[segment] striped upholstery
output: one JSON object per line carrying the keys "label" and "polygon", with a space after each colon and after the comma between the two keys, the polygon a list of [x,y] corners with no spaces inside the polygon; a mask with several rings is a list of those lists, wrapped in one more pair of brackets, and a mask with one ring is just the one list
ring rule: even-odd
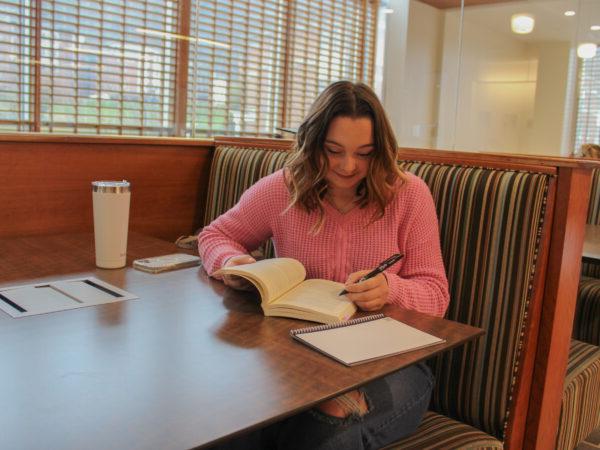
{"label": "striped upholstery", "polygon": [[581,275],[583,276],[596,278],[600,279],[600,261],[590,258],[582,257],[582,262]]}
{"label": "striped upholstery", "polygon": [[600,224],[600,169],[593,169],[592,176],[592,183],[589,203],[588,210],[587,223],[592,224]]}
{"label": "striped upholstery", "polygon": [[[600,169],[593,169],[592,176],[592,183],[588,207],[587,224],[600,224]],[[591,277],[600,278],[600,263],[593,260],[583,259],[581,271],[582,275]]]}
{"label": "striped upholstery", "polygon": [[[257,148],[245,148],[225,146],[218,146],[213,156],[209,181],[207,202],[204,219],[204,224],[206,225],[235,205],[244,191],[261,178],[283,167],[287,156],[287,151],[269,150]],[[272,242],[268,241],[261,250],[263,256],[268,257],[274,256]]]}
{"label": "striped upholstery", "polygon": [[580,283],[574,323],[573,328],[573,338],[598,346],[600,344],[600,279],[586,277],[582,277]]}
{"label": "striped upholstery", "polygon": [[255,148],[246,148],[223,146],[218,146],[214,152],[209,181],[208,196],[204,220],[204,224],[207,224],[236,204],[243,192],[261,178],[283,167],[288,152]]}
{"label": "striped upholstery", "polygon": [[[400,167],[424,179],[433,194],[440,222],[442,250],[449,281],[451,297],[448,318],[486,329],[486,335],[482,338],[445,354],[435,360],[433,369],[437,380],[432,402],[433,407],[437,412],[477,428],[499,441],[503,440],[513,386],[519,369],[517,364],[526,318],[528,314],[530,292],[534,273],[549,176],[537,173],[418,162],[403,162]],[[281,167],[286,152],[220,146],[215,152],[209,187],[209,197],[205,220],[206,224],[232,206],[246,188],[259,178]],[[455,436],[457,428],[443,425],[437,433],[446,430]],[[492,448],[497,448],[497,441],[493,440]],[[414,439],[422,439],[419,433]]]}
{"label": "striped upholstery", "polygon": [[500,441],[477,429],[465,424],[436,413],[428,411],[425,415],[416,433],[409,437],[386,447],[385,450],[418,450],[457,449],[502,449],[504,444]]}
{"label": "striped upholstery", "polygon": [[561,409],[560,421],[556,449],[561,450],[571,450],[595,429],[600,426],[600,349],[599,347],[572,339]]}
{"label": "striped upholstery", "polygon": [[437,383],[433,396],[433,410],[478,428],[503,441],[515,376],[518,371],[518,356],[528,310],[532,278],[534,273],[549,175],[535,173],[413,162],[405,162],[401,167],[423,178],[429,186],[435,200],[440,223],[442,250],[449,281],[451,302],[447,314],[447,318],[482,328],[487,331],[484,337],[438,357],[433,365]]}

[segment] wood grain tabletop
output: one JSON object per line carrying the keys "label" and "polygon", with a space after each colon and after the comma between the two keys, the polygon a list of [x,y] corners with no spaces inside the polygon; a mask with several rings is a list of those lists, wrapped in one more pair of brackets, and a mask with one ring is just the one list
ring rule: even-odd
{"label": "wood grain tabletop", "polygon": [[0,288],[15,285],[92,276],[136,294],[140,299],[13,319],[0,310],[0,449],[186,449],[207,446],[309,408],[317,403],[481,335],[481,329],[388,306],[386,314],[446,340],[443,344],[349,368],[291,339],[288,331],[313,324],[297,320],[264,317],[256,294],[235,291],[208,276],[202,268],[195,267],[153,275],[130,268],[133,259],[180,252],[172,243],[136,234],[129,235],[127,268],[107,270],[94,267],[93,234],[77,234],[0,239]]}

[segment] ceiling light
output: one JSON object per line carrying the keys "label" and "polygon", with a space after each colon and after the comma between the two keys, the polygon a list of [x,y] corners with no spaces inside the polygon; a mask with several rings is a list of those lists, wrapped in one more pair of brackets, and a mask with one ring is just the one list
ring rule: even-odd
{"label": "ceiling light", "polygon": [[600,25],[592,25],[590,28],[590,30],[595,31],[599,31],[600,29]]}
{"label": "ceiling light", "polygon": [[531,15],[523,14],[516,14],[511,17],[511,28],[514,33],[521,34],[527,34],[532,32],[535,23],[534,19]]}
{"label": "ceiling light", "polygon": [[564,15],[570,17],[575,15],[576,13],[575,11],[569,10],[564,12]]}
{"label": "ceiling light", "polygon": [[597,44],[593,43],[583,43],[578,46],[577,50],[577,54],[580,58],[585,59],[593,58],[596,54],[597,48]]}

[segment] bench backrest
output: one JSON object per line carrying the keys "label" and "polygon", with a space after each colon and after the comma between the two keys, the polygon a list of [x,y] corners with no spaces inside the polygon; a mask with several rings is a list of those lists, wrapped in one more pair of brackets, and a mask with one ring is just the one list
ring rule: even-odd
{"label": "bench backrest", "polygon": [[[519,376],[519,362],[524,343],[525,328],[530,309],[532,290],[550,174],[415,161],[400,163],[402,168],[419,176],[428,184],[435,201],[440,224],[442,250],[450,287],[451,299],[447,318],[486,329],[486,335],[477,341],[444,354],[433,363],[437,382],[432,405],[439,412],[477,427],[504,440],[516,380]],[[233,206],[243,191],[261,177],[278,169],[284,164],[286,151],[221,146],[216,148],[209,184],[209,196],[205,224]]]}
{"label": "bench backrest", "polygon": [[[286,151],[247,147],[243,148],[232,146],[216,146],[211,167],[206,208],[204,216],[204,226],[235,205],[244,191],[260,179],[274,172],[283,167],[287,156]],[[263,255],[268,258],[274,256],[272,242],[268,241],[260,250]]]}
{"label": "bench backrest", "polygon": [[588,224],[593,224],[600,225],[600,169],[593,169],[592,174],[592,184],[590,194],[587,221]]}
{"label": "bench backrest", "polygon": [[483,338],[441,355],[433,365],[437,383],[433,398],[434,409],[448,416],[475,426],[502,440],[507,425],[515,380],[519,375],[519,364],[529,309],[549,179],[549,175],[531,172],[438,164],[426,162],[403,162],[400,167],[421,177],[428,185],[434,198],[439,219],[442,251],[448,277],[451,299],[446,318],[482,328],[487,332]]}
{"label": "bench backrest", "polygon": [[[589,224],[600,225],[600,169],[593,169],[592,174],[592,182],[588,207],[587,222]],[[588,260],[584,259],[582,263],[582,269],[581,271],[582,275],[600,279],[600,262],[593,260]]]}

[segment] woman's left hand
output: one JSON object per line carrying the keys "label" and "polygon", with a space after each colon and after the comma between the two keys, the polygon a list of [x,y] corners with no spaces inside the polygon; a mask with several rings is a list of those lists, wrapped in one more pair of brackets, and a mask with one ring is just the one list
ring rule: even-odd
{"label": "woman's left hand", "polygon": [[350,274],[345,284],[345,289],[349,292],[345,295],[351,300],[362,310],[367,311],[373,311],[380,310],[387,302],[389,289],[386,277],[381,273],[372,278],[359,283],[355,283],[358,279],[370,272],[368,269]]}

